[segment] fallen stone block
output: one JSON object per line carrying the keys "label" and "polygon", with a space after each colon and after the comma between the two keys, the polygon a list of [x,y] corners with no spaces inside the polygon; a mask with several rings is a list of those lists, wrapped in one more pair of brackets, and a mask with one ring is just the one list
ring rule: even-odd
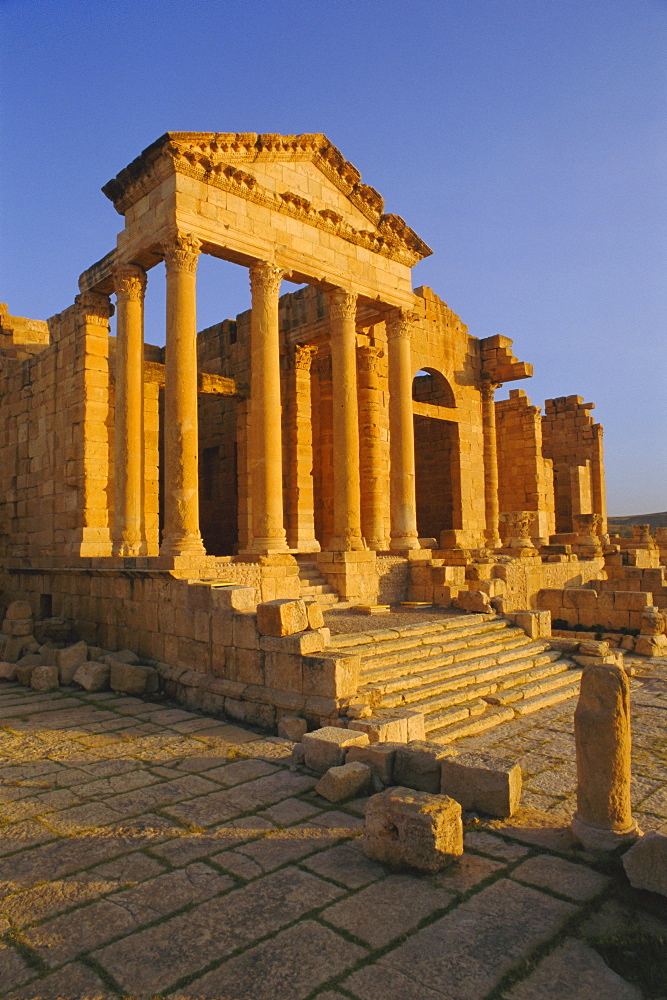
{"label": "fallen stone block", "polygon": [[71,643],[71,638],[72,628],[71,623],[61,618],[54,617],[35,622],[34,627],[34,634],[37,641],[43,644],[49,641],[65,645]]}
{"label": "fallen stone block", "polygon": [[80,665],[88,659],[88,647],[85,642],[81,641],[64,649],[56,651],[56,665],[58,668],[60,683],[64,685],[71,684],[75,673]]}
{"label": "fallen stone block", "polygon": [[324,798],[331,802],[341,802],[367,793],[369,789],[372,775],[371,769],[363,763],[353,761],[340,766],[329,768],[315,786],[315,791]]}
{"label": "fallen stone block", "polygon": [[133,664],[138,662],[139,658],[133,651],[126,649],[125,650],[110,652],[101,660],[109,666],[113,663],[122,663]]}
{"label": "fallen stone block", "polygon": [[605,655],[583,655],[577,654],[572,656],[573,661],[582,667],[594,666],[604,664],[615,664],[617,661],[617,655],[613,653],[608,653]]}
{"label": "fallen stone block", "polygon": [[649,833],[639,838],[631,848],[623,855],[622,860],[625,871],[631,885],[635,888],[641,889],[667,896],[667,826],[660,831]]}
{"label": "fallen stone block", "polygon": [[302,743],[296,743],[292,750],[290,761],[291,766],[296,767],[305,764],[305,751]]}
{"label": "fallen stone block", "polygon": [[278,735],[294,742],[300,742],[307,731],[307,723],[305,719],[299,716],[283,716],[278,722]]}
{"label": "fallen stone block", "polygon": [[667,635],[663,634],[659,635],[640,635],[636,637],[634,648],[634,652],[637,654],[650,657],[658,657],[667,656]]}
{"label": "fallen stone block", "polygon": [[0,680],[13,681],[16,679],[16,664],[3,661],[0,661]]}
{"label": "fallen stone block", "polygon": [[126,662],[113,661],[109,664],[110,668],[109,683],[112,690],[138,696],[157,691],[158,687],[158,676],[157,671],[150,667]]}
{"label": "fallen stone block", "polygon": [[57,665],[56,654],[60,651],[48,644],[44,644],[39,647],[38,652],[42,661],[42,665],[52,666]]}
{"label": "fallen stone block", "polygon": [[87,661],[79,666],[73,678],[74,683],[79,685],[88,691],[98,691],[107,689],[109,685],[110,667],[108,664],[91,661]]}
{"label": "fallen stone block", "polygon": [[26,636],[31,634],[33,630],[33,618],[17,619],[6,619],[2,622],[2,631],[6,634],[12,636]]}
{"label": "fallen stone block", "polygon": [[530,638],[551,638],[551,611],[547,610],[533,611],[535,610],[520,610],[512,612],[507,615],[508,619],[524,630]]}
{"label": "fallen stone block", "polygon": [[16,664],[16,675],[15,679],[22,685],[27,687],[31,685],[31,679],[33,671],[37,668],[37,664],[32,663],[28,664]]}
{"label": "fallen stone block", "polygon": [[349,728],[355,730],[367,733],[370,743],[385,742],[408,743],[408,725],[407,718],[403,716],[383,716],[378,715],[366,718],[356,719],[350,722]]}
{"label": "fallen stone block", "polygon": [[45,692],[57,689],[59,687],[58,668],[54,665],[43,665],[36,666],[32,672],[30,682],[30,686],[37,691]]}
{"label": "fallen stone block", "polygon": [[315,600],[308,600],[304,602],[308,621],[308,627],[311,629],[318,629],[324,627],[324,620],[323,609],[320,603]]}
{"label": "fallen stone block", "polygon": [[453,603],[455,607],[469,613],[487,613],[492,611],[491,602],[488,594],[478,590],[462,590]]}
{"label": "fallen stone block", "polygon": [[2,645],[2,659],[7,662],[16,663],[22,656],[25,650],[32,646],[34,640],[31,635],[26,637],[6,637]]}
{"label": "fallen stone block", "polygon": [[586,656],[599,657],[608,655],[610,652],[610,645],[608,641],[585,640],[579,643],[579,654]]}
{"label": "fallen stone block", "polygon": [[26,619],[31,619],[33,615],[31,606],[28,601],[18,600],[10,603],[5,614],[5,619],[13,620]]}
{"label": "fallen stone block", "polygon": [[400,743],[386,742],[382,743],[372,743],[368,746],[354,746],[349,748],[346,753],[346,763],[356,762],[363,763],[371,769],[372,774],[386,786],[394,784],[394,764],[397,751],[401,745]]}
{"label": "fallen stone block", "polygon": [[416,740],[398,748],[395,757],[393,779],[396,784],[434,794],[441,793],[441,761],[453,754],[452,748],[422,740]]}
{"label": "fallen stone block", "polygon": [[260,634],[268,636],[286,636],[296,634],[309,628],[308,617],[305,604],[303,600],[282,599],[261,603],[257,607],[257,623]]}
{"label": "fallen stone block", "polygon": [[396,869],[407,867],[421,871],[433,873],[445,867],[463,853],[463,833],[460,804],[447,796],[431,794],[397,786],[373,796],[368,800],[365,817],[365,829],[362,844],[368,858],[385,863]]}
{"label": "fallen stone block", "polygon": [[303,735],[302,742],[305,753],[305,762],[307,767],[322,773],[332,767],[339,766],[345,763],[346,748],[353,746],[362,746],[367,745],[369,741],[367,735],[353,730],[334,727],[325,727]]}
{"label": "fallen stone block", "polygon": [[495,817],[506,818],[512,816],[518,808],[520,800],[522,784],[521,769],[519,765],[499,757],[478,753],[466,753],[454,758],[441,760],[441,793],[450,796],[460,803],[463,809],[479,811]]}

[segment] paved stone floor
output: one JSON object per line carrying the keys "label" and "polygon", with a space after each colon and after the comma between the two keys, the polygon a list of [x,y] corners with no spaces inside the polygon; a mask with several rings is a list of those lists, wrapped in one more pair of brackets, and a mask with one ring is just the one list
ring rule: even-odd
{"label": "paved stone floor", "polygon": [[[291,743],[168,705],[70,689],[46,695],[6,683],[0,689],[0,992],[2,1000],[79,1000],[165,997],[186,1000],[631,1000],[667,994],[667,900],[629,888],[617,858],[602,862],[574,847],[566,830],[574,795],[572,701],[459,743],[466,747],[500,745],[519,759],[525,776],[522,812],[509,823],[469,819],[464,858],[434,877],[394,874],[365,858],[359,847],[364,801],[333,807],[314,793],[315,777],[288,767]],[[667,659],[647,666],[634,682],[635,804],[641,825],[648,830],[667,822]]]}

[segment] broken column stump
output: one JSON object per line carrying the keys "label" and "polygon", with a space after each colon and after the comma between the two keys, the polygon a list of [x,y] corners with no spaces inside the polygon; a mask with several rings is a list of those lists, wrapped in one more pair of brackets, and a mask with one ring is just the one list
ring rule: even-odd
{"label": "broken column stump", "polygon": [[387,864],[394,869],[411,868],[420,871],[433,873],[448,865],[463,853],[463,833],[460,804],[445,795],[435,795],[399,786],[388,789],[370,798],[366,807],[363,849],[369,858]]}
{"label": "broken column stump", "polygon": [[633,841],[641,834],[631,814],[630,790],[631,772],[631,739],[629,682],[625,672],[618,664],[603,664],[586,667],[582,675],[580,695],[574,718],[577,767],[577,811],[572,822],[572,831],[584,847],[594,850],[613,850],[622,843]]}

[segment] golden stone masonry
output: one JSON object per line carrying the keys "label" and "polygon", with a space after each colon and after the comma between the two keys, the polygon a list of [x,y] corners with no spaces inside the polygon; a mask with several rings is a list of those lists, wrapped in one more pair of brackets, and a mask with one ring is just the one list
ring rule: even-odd
{"label": "golden stone masonry", "polygon": [[[429,288],[412,289],[411,268],[432,251],[402,219],[385,211],[383,199],[322,134],[296,136],[178,132],[164,134],[102,189],[125,221],[115,248],[81,275],[75,303],[45,322],[12,316],[0,305],[1,405],[0,579],[6,601],[26,599],[35,616],[67,618],[87,643],[107,650],[131,649],[157,665],[164,689],[186,702],[272,728],[291,715],[316,723],[365,715],[361,657],[339,654],[311,601],[394,605],[407,600],[486,614],[534,613],[530,626],[551,635],[543,611],[571,629],[597,626],[620,637],[640,630],[642,610],[667,606],[667,589],[658,546],[648,533],[620,541],[607,535],[601,427],[578,395],[547,400],[543,415],[520,388],[495,403],[496,388],[532,376],[532,365],[517,359],[507,336],[473,337],[456,314]],[[203,253],[248,269],[252,308],[197,333],[196,312],[197,263]],[[166,268],[166,347],[145,344],[143,306],[149,271]],[[281,606],[259,619],[278,623],[267,635],[258,625],[257,605],[305,601],[305,611]],[[287,282],[306,286],[280,295]],[[115,308],[116,336],[108,328]]]}

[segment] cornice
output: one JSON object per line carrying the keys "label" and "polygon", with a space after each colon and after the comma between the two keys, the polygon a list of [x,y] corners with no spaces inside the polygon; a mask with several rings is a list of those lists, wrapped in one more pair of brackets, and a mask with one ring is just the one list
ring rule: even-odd
{"label": "cornice", "polygon": [[[411,267],[432,252],[400,216],[384,212],[384,203],[380,193],[362,182],[360,173],[323,134],[307,134],[298,136],[246,133],[174,133],[164,134],[102,189],[121,215],[174,170],[308,224]],[[317,210],[308,199],[288,191],[271,192],[236,164],[282,161],[311,161],[373,225],[374,230],[356,229],[332,209]]]}

